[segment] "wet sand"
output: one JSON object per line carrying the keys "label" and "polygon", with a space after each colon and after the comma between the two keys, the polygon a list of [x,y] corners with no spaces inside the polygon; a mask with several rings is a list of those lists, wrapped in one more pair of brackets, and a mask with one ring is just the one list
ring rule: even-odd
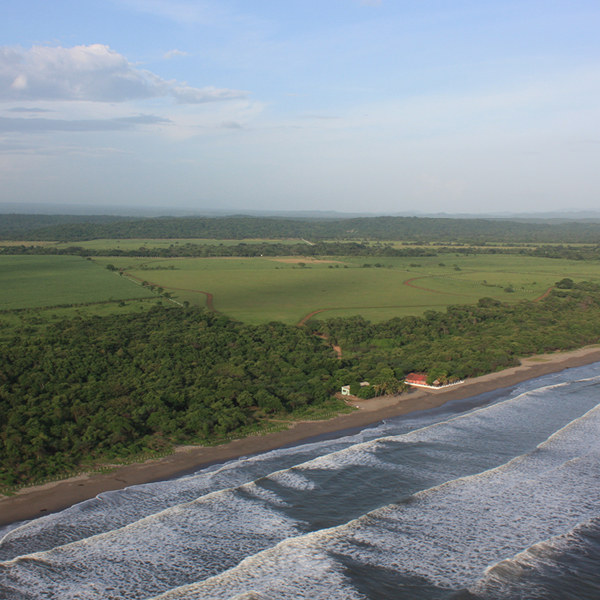
{"label": "wet sand", "polygon": [[389,418],[438,407],[450,401],[463,400],[499,389],[511,387],[529,379],[600,361],[600,347],[594,346],[570,352],[564,352],[522,359],[521,366],[467,380],[461,384],[436,390],[421,389],[398,396],[383,397],[351,403],[360,410],[325,421],[299,422],[286,431],[248,437],[214,447],[179,447],[175,453],[164,458],[121,467],[107,473],[82,475],[61,481],[23,489],[13,496],[0,496],[0,526],[37,517],[62,510],[72,505],[94,497],[100,493],[134,485],[169,479],[215,464],[299,443],[313,437],[355,428],[360,429]]}

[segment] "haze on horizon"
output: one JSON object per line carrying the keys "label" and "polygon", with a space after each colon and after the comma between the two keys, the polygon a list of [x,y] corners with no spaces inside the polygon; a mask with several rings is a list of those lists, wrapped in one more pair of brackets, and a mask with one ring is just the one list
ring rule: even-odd
{"label": "haze on horizon", "polygon": [[0,55],[0,202],[123,205],[238,210],[330,210],[361,213],[414,211],[459,213],[524,212],[597,209],[600,186],[600,48],[596,40],[600,22],[600,4],[590,1],[426,0],[417,4],[388,0],[307,0],[301,3],[237,0],[100,0],[93,2],[23,0],[3,7]]}

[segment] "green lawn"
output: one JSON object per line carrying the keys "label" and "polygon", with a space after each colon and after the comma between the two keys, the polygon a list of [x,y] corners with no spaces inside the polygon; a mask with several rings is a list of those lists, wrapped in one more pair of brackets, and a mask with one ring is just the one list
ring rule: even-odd
{"label": "green lawn", "polygon": [[152,293],[138,285],[88,260],[74,256],[1,256],[0,261],[0,284],[2,291],[0,298],[0,310],[19,308],[32,308],[54,306],[65,304],[79,304],[138,298],[153,297]]}

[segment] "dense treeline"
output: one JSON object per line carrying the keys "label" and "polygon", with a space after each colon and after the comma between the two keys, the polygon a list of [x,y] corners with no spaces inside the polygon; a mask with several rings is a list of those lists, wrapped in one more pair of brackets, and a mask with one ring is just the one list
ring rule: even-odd
{"label": "dense treeline", "polygon": [[170,245],[169,247],[141,247],[135,250],[107,249],[92,249],[75,246],[60,248],[53,246],[12,246],[0,247],[0,255],[75,255],[85,257],[98,257],[102,256],[119,257],[161,257],[165,258],[176,257],[252,257],[301,256],[305,257],[328,256],[422,257],[437,256],[432,250],[413,246],[398,248],[383,245],[373,246],[364,243],[348,242],[320,242],[311,245],[304,243],[292,244],[266,243],[242,243],[235,245],[195,244],[191,243]]}
{"label": "dense treeline", "polygon": [[530,247],[514,247],[514,245],[508,245],[504,247],[488,247],[484,244],[483,246],[451,247],[441,247],[437,248],[438,252],[443,253],[470,254],[516,254],[544,258],[551,258],[573,260],[600,260],[600,245],[583,245],[579,246],[563,245],[542,245]]}
{"label": "dense treeline", "polygon": [[383,217],[311,220],[249,217],[244,216],[212,218],[191,217],[118,220],[112,223],[72,222],[18,232],[9,232],[1,225],[4,216],[0,215],[0,232],[4,239],[20,240],[72,242],[104,238],[126,239],[145,238],[167,239],[172,238],[238,239],[251,238],[265,239],[288,238],[305,238],[313,241],[330,239],[347,240],[405,240],[423,242],[439,241],[472,243],[495,242],[528,243],[600,243],[600,222],[570,222],[555,224],[479,219],[457,219],[402,217]]}
{"label": "dense treeline", "polygon": [[600,260],[600,245],[591,245],[583,246],[543,245],[531,247],[518,247],[454,246],[439,246],[434,249],[411,245],[395,248],[389,245],[354,242],[320,242],[310,245],[305,243],[287,244],[261,243],[229,245],[219,244],[173,244],[168,247],[142,247],[130,250],[115,248],[94,249],[74,245],[66,247],[24,245],[0,247],[0,255],[73,255],[85,257],[138,257],[142,258],[213,257],[259,257],[292,256],[315,257],[327,256],[404,257],[427,257],[435,256],[439,253],[452,253],[461,255],[492,254],[503,254],[574,260]]}
{"label": "dense treeline", "polygon": [[22,233],[28,231],[33,231],[48,227],[59,226],[67,224],[79,224],[83,223],[100,224],[108,224],[124,220],[132,220],[132,217],[125,217],[106,215],[50,215],[28,214],[0,214],[0,235],[5,236],[9,238],[15,235],[18,237]]}
{"label": "dense treeline", "polygon": [[[244,325],[202,310],[157,307],[145,313],[57,321],[37,331],[33,327],[0,345],[0,483],[21,482],[69,470],[86,458],[122,456],[147,450],[159,450],[169,444],[207,440],[230,433],[246,431],[256,420],[269,415],[281,415],[324,403],[343,385],[350,385],[364,397],[397,391],[405,374],[411,371],[427,372],[430,378],[442,381],[484,374],[516,364],[519,356],[583,346],[600,340],[600,286],[589,283],[576,284],[566,279],[543,301],[509,305],[484,297],[477,306],[454,306],[444,313],[429,311],[422,317],[407,317],[374,324],[359,317],[310,322],[308,327],[299,328],[277,323],[259,326]],[[340,361],[326,343],[312,331],[342,345],[343,357]],[[359,383],[365,381],[372,385],[361,389]]]}

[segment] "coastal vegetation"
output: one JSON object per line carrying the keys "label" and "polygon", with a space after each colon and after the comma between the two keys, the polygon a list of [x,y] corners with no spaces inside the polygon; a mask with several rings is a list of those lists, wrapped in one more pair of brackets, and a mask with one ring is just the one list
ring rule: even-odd
{"label": "coastal vegetation", "polygon": [[[476,306],[453,306],[444,312],[428,311],[421,317],[409,316],[373,324],[361,317],[312,321],[300,328],[277,322],[256,326],[243,324],[198,308],[156,307],[150,310],[100,317],[65,319],[5,340],[0,349],[3,368],[0,377],[0,457],[3,485],[23,483],[74,469],[93,460],[130,456],[142,452],[159,452],[175,443],[211,443],[228,435],[245,435],[274,419],[287,420],[308,415],[315,409],[337,410],[342,406],[330,397],[342,386],[368,381],[377,393],[393,393],[400,389],[405,373],[415,370],[433,374],[440,380],[478,376],[517,364],[520,356],[579,347],[600,340],[600,285],[566,279],[541,302],[502,303],[491,298],[481,298]],[[341,360],[329,345],[336,342],[342,348]]]}
{"label": "coastal vegetation", "polygon": [[14,337],[1,346],[0,403],[0,461],[3,466],[3,483],[9,484],[59,473],[87,459],[131,455],[139,452],[160,451],[174,442],[207,442],[231,432],[246,433],[271,414],[303,414],[308,406],[341,408],[330,397],[332,375],[340,368],[334,352],[308,331],[275,323],[258,327],[242,325],[203,310],[156,307],[150,311],[84,319],[63,319],[37,332]]}

